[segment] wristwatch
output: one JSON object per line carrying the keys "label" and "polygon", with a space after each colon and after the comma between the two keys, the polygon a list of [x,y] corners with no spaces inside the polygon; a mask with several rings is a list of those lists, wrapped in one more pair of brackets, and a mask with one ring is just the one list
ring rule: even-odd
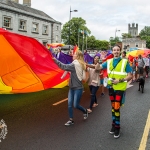
{"label": "wristwatch", "polygon": [[126,81],[126,79],[119,79],[119,83]]}

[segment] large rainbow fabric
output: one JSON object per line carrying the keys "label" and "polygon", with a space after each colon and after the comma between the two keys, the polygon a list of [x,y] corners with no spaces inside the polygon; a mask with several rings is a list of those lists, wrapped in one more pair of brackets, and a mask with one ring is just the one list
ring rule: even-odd
{"label": "large rainbow fabric", "polygon": [[25,36],[9,32],[5,30],[0,28],[0,93],[25,93],[39,91],[50,88],[61,88],[67,85],[68,83],[69,75],[67,76],[63,79],[61,79],[61,77],[64,72],[63,70],[59,69],[57,65],[55,64],[49,51],[40,43],[36,40],[32,38]]}

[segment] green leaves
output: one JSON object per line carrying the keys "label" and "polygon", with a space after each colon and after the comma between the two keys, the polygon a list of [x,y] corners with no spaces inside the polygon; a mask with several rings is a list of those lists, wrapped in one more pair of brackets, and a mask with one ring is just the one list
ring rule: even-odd
{"label": "green leaves", "polygon": [[139,34],[142,40],[146,40],[146,47],[149,48],[150,48],[150,26],[145,26],[144,29],[141,30],[140,34]]}
{"label": "green leaves", "polygon": [[[62,38],[65,44],[69,44],[69,36],[70,38],[70,45],[75,45],[77,44],[80,48],[80,50],[83,44],[83,35],[86,36],[87,36],[92,32],[86,27],[86,21],[80,17],[78,18],[73,18],[65,24],[64,24],[61,34],[62,34]],[[69,33],[69,29],[70,27],[70,31]],[[78,44],[79,41],[79,46]],[[88,32],[89,34],[87,34]],[[70,33],[70,37],[69,35]]]}
{"label": "green leaves", "polygon": [[[78,45],[79,49],[81,49],[83,50],[87,48],[88,49],[93,49],[104,50],[109,48],[109,42],[107,41],[95,40],[97,39],[93,36],[94,35],[90,36],[91,32],[87,27],[86,25],[86,21],[80,17],[81,18],[73,18],[69,21],[64,24],[63,26],[62,33],[61,31],[62,38],[65,44],[68,45],[69,43],[69,36],[70,38],[70,45]],[[69,35],[70,32],[70,37]]]}

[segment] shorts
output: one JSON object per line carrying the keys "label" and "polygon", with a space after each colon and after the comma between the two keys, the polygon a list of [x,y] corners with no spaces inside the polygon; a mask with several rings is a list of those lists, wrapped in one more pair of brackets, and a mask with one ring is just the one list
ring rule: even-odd
{"label": "shorts", "polygon": [[104,83],[104,79],[100,79],[100,85],[103,85]]}
{"label": "shorts", "polygon": [[143,74],[144,72],[144,71],[143,67],[138,67],[138,74]]}

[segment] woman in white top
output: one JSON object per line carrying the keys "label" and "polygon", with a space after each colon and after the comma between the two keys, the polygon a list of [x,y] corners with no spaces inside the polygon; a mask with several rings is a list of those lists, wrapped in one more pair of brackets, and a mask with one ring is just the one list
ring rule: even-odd
{"label": "woman in white top", "polygon": [[92,107],[96,107],[98,105],[97,102],[96,94],[99,88],[100,84],[100,78],[99,76],[100,72],[99,61],[100,57],[99,56],[95,56],[94,59],[93,66],[95,66],[94,70],[93,68],[87,68],[87,70],[89,73],[89,79],[88,83],[91,95],[91,100],[90,105],[88,110],[87,108],[88,113],[91,113],[92,111]]}
{"label": "woman in white top", "polygon": [[147,79],[149,71],[150,59],[148,57],[148,55],[145,59],[144,57],[145,67],[146,77]]}

